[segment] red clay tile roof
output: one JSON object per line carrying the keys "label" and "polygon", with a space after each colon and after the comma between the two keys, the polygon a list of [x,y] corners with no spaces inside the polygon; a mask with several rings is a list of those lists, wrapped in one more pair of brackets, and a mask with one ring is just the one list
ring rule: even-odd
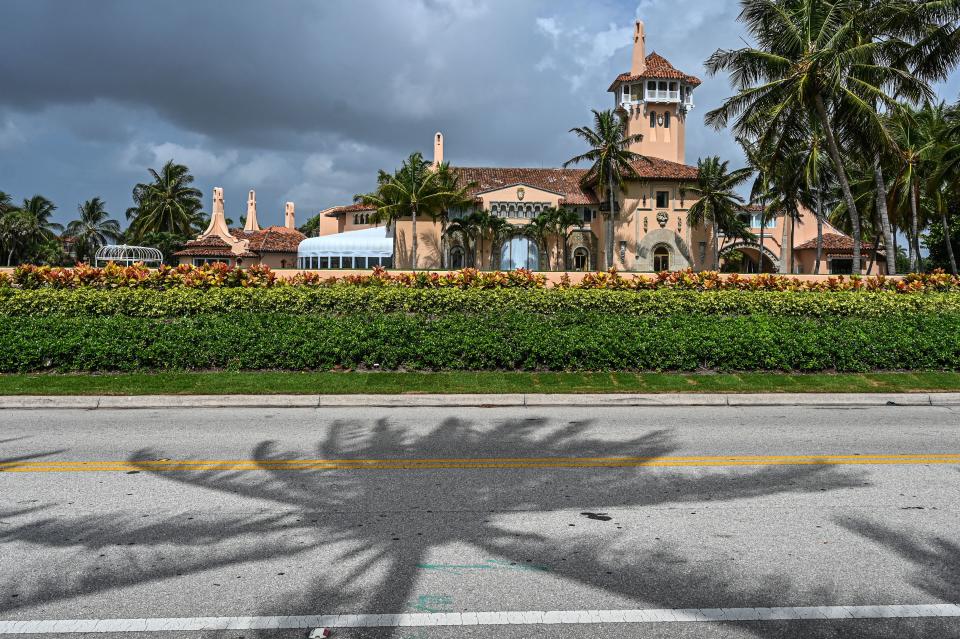
{"label": "red clay tile roof", "polygon": [[524,185],[561,194],[566,204],[596,204],[598,200],[591,189],[584,189],[580,183],[587,171],[583,169],[531,168],[458,167],[462,183],[475,183],[469,191],[469,195],[476,196],[483,193],[516,185]]}
{"label": "red clay tile roof", "polygon": [[296,253],[300,243],[307,237],[297,230],[279,226],[271,226],[256,232],[247,232],[240,229],[231,229],[231,234],[238,238],[249,240],[248,249],[256,253]]}
{"label": "red clay tile roof", "polygon": [[348,214],[362,212],[375,211],[376,207],[360,204],[354,204],[350,205],[335,207],[329,210],[325,214],[326,217],[337,217]]}
{"label": "red clay tile roof", "polygon": [[698,179],[699,171],[697,167],[691,166],[653,157],[647,157],[646,160],[642,160],[634,163],[634,167],[642,179],[648,179],[677,180],[690,181],[694,181]]}
{"label": "red clay tile roof", "polygon": [[217,257],[257,257],[257,254],[247,251],[240,254],[233,253],[229,245],[219,237],[213,236],[200,240],[191,240],[186,243],[184,249],[174,253],[174,256]]}
{"label": "red clay tile roof", "polygon": [[[852,253],[853,247],[853,240],[851,237],[834,233],[825,233],[822,238],[824,251],[839,251],[845,253]],[[794,250],[816,249],[817,243],[816,237],[804,243],[796,246]],[[873,243],[864,242],[861,249],[865,251],[871,250],[872,251],[874,247]]]}
{"label": "red clay tile roof", "polygon": [[678,70],[667,60],[655,52],[646,57],[646,68],[643,73],[635,75],[628,73],[623,73],[619,75],[607,91],[615,91],[619,84],[625,82],[631,82],[643,79],[665,79],[680,80],[688,83],[696,87],[702,84],[701,80],[695,76],[690,75]]}

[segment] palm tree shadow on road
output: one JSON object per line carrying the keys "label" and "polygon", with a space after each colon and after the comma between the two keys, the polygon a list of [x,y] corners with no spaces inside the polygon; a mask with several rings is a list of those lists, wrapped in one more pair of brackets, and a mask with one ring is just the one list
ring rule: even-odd
{"label": "palm tree shadow on road", "polygon": [[[509,562],[548,565],[552,575],[652,607],[767,605],[772,592],[780,602],[788,600],[792,587],[789,577],[774,578],[757,590],[738,583],[716,569],[684,567],[684,558],[667,551],[623,557],[615,574],[611,576],[603,545],[561,541],[539,532],[520,532],[496,523],[500,515],[590,510],[614,512],[703,501],[724,502],[787,493],[812,493],[864,486],[862,475],[825,466],[808,466],[671,471],[665,468],[553,468],[456,471],[416,470],[275,470],[270,462],[305,458],[264,441],[251,454],[261,467],[256,471],[159,472],[158,477],[189,487],[252,500],[251,513],[213,518],[178,516],[144,518],[138,513],[37,518],[12,527],[0,527],[0,543],[18,541],[43,547],[76,549],[78,562],[74,575],[17,576],[0,582],[0,613],[218,569],[280,558],[311,561],[311,553],[332,552],[345,570],[334,578],[315,573],[260,615],[366,612],[407,613],[422,568],[432,550],[466,543]],[[493,427],[482,427],[451,417],[424,435],[388,423],[333,422],[314,452],[319,459],[377,459],[496,458],[508,451],[511,458],[578,457],[664,457],[676,450],[672,437],[665,431],[648,431],[630,439],[611,440],[598,435],[591,422],[550,423],[547,419],[506,420]],[[82,563],[97,550],[133,544],[113,565]],[[144,473],[154,472],[146,461],[171,457],[160,450],[139,450],[129,458]],[[415,536],[400,543],[394,538],[401,518]],[[161,560],[173,547],[177,561]],[[2,596],[15,590],[19,595],[15,601]],[[455,473],[447,480],[437,480],[446,472]]]}

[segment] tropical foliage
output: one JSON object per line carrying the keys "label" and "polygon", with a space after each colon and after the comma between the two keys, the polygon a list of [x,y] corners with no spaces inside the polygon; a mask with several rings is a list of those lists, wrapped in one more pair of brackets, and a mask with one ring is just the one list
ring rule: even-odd
{"label": "tropical foliage", "polygon": [[202,195],[201,191],[193,187],[194,178],[187,167],[170,160],[158,172],[152,168],[148,170],[152,178],[151,182],[140,183],[135,186],[132,194],[134,205],[126,211],[126,216],[130,223],[128,234],[135,242],[148,234],[160,232],[172,233],[184,237],[192,237],[203,226]]}
{"label": "tropical foliage", "polygon": [[583,179],[584,185],[597,188],[606,194],[606,205],[603,213],[605,221],[605,251],[607,268],[614,268],[614,227],[617,214],[616,194],[618,190],[623,190],[625,178],[640,178],[635,163],[646,161],[645,157],[630,150],[631,146],[643,140],[641,134],[629,134],[626,120],[619,114],[611,110],[603,111],[593,110],[594,120],[593,127],[578,127],[570,130],[588,145],[589,150],[565,162],[564,167],[587,162],[591,165]]}
{"label": "tropical foliage", "polygon": [[960,292],[960,278],[938,271],[895,279],[884,277],[833,277],[817,281],[770,274],[751,276],[732,275],[724,276],[712,271],[695,272],[691,270],[661,273],[653,276],[633,275],[625,276],[614,270],[602,273],[587,273],[574,282],[567,274],[549,284],[546,276],[523,269],[507,272],[470,269],[448,272],[391,273],[377,266],[370,275],[324,276],[316,272],[299,273],[290,279],[279,277],[266,266],[256,265],[245,269],[217,263],[197,267],[189,265],[151,269],[141,265],[124,267],[111,264],[101,268],[82,265],[72,268],[26,265],[15,268],[13,277],[0,277],[0,288],[33,289],[49,288],[56,289],[128,289],[317,287],[451,289],[557,288],[565,289],[636,291],[675,290],[692,291],[721,291],[725,290],[795,292],[883,291],[895,293]]}
{"label": "tropical foliage", "polygon": [[66,236],[72,239],[74,243],[74,254],[78,262],[91,262],[95,256],[99,248],[118,239],[121,235],[121,230],[118,222],[109,218],[109,214],[105,209],[105,204],[101,198],[95,197],[78,206],[79,219],[70,222],[66,228]]}
{"label": "tropical foliage", "polygon": [[[415,271],[418,267],[418,247],[419,241],[417,227],[418,217],[425,214],[437,220],[451,209],[470,204],[467,185],[461,185],[454,171],[446,164],[436,166],[424,159],[421,153],[415,152],[410,155],[393,174],[380,170],[377,181],[377,189],[373,192],[356,196],[354,201],[377,208],[372,217],[373,222],[393,226],[399,221],[409,218],[411,222],[411,265]],[[395,243],[398,234],[394,232]]]}

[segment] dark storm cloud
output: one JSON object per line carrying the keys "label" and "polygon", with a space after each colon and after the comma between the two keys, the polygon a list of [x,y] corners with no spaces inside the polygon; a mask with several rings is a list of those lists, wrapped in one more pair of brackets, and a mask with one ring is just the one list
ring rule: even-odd
{"label": "dark storm cloud", "polygon": [[[83,198],[105,196],[115,217],[129,205],[131,185],[147,177],[145,169],[170,159],[189,164],[205,194],[215,185],[225,186],[228,210],[242,212],[246,189],[256,188],[267,221],[280,222],[284,199],[296,199],[299,219],[321,208],[351,200],[353,194],[370,188],[378,168],[392,169],[412,150],[430,151],[433,131],[445,131],[448,161],[464,164],[556,166],[581,149],[567,129],[590,122],[589,108],[608,108],[613,102],[606,90],[613,76],[629,67],[632,23],[638,14],[647,21],[648,49],[661,52],[685,72],[703,75],[703,60],[717,47],[739,45],[736,0],[296,0],[0,0],[0,188],[21,197],[44,192],[70,213]],[[702,114],[728,94],[726,79],[708,79],[696,94],[697,108],[688,120],[688,161],[713,153],[736,158],[738,152],[729,135],[705,129]]]}

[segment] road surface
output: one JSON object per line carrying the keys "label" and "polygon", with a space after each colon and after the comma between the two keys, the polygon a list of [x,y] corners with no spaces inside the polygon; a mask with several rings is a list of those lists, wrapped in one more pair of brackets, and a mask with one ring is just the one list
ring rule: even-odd
{"label": "road surface", "polygon": [[[340,623],[332,636],[422,639],[454,637],[814,637],[960,637],[960,595],[960,414],[942,406],[870,408],[551,408],[75,410],[0,410],[0,632],[106,630],[90,637],[303,637],[312,622]],[[169,632],[135,632],[167,623]]]}

